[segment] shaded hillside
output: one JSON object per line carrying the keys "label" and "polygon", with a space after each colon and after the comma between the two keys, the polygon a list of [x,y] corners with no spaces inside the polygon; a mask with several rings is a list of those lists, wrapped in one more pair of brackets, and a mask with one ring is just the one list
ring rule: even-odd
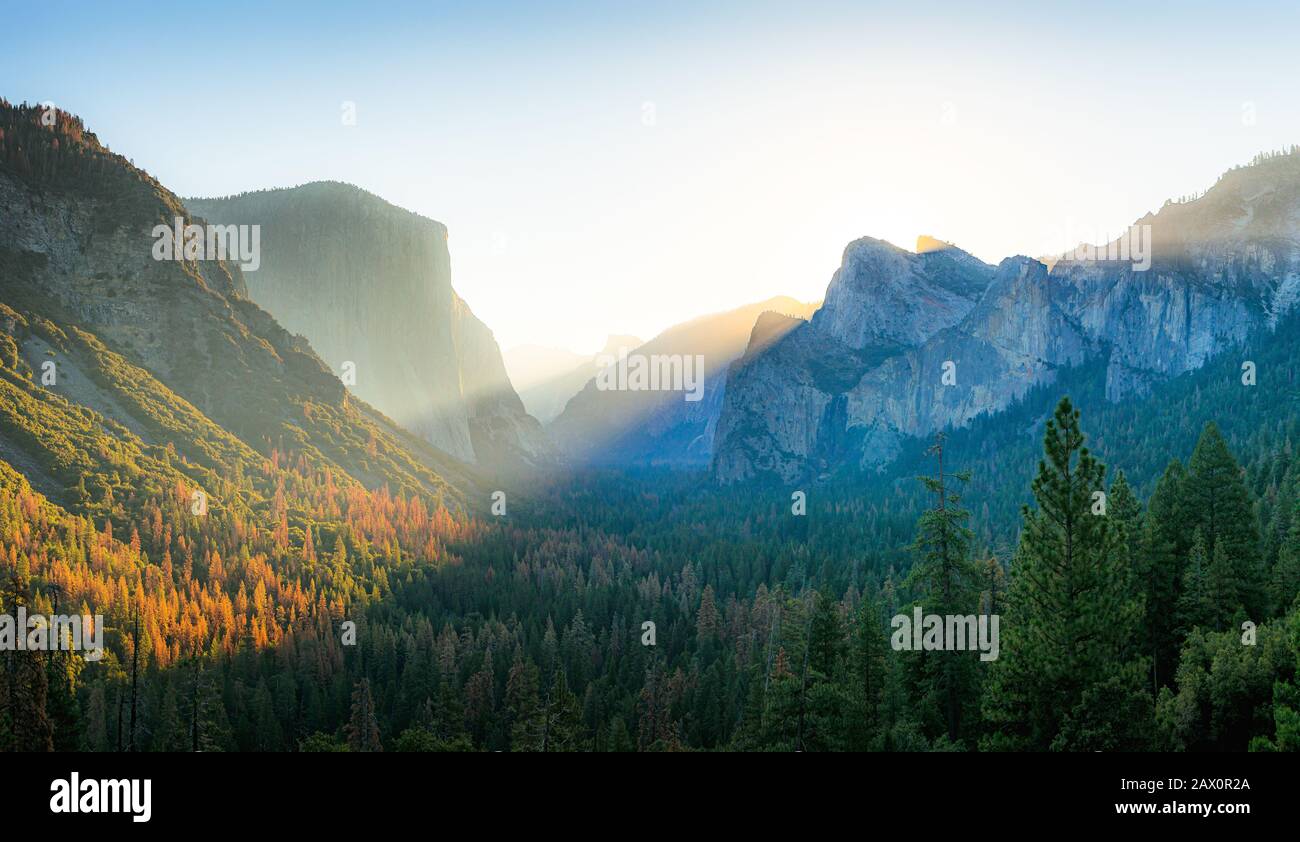
{"label": "shaded hillside", "polygon": [[[247,297],[240,267],[231,261],[154,260],[152,228],[189,216],[175,196],[126,160],[103,149],[76,119],[60,112],[57,126],[41,125],[41,108],[0,106],[0,202],[7,209],[0,227],[0,294],[11,353],[7,374],[13,402],[24,392],[47,412],[94,413],[127,433],[228,478],[247,474],[272,452],[291,453],[342,481],[424,495],[434,504],[461,505],[463,491],[474,487],[466,468],[435,448],[416,445],[389,421],[348,393],[302,338],[292,336]],[[58,465],[52,478],[67,486],[69,466],[95,449],[56,440],[63,424],[53,422],[24,436],[12,425],[6,436],[7,449],[30,464]],[[53,362],[60,378],[46,387],[40,378],[44,361]],[[10,424],[21,425],[22,410],[10,415]]]}

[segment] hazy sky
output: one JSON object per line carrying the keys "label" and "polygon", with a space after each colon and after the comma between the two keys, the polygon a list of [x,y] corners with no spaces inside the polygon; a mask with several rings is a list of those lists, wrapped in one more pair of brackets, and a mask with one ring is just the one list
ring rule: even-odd
{"label": "hazy sky", "polygon": [[[454,285],[506,348],[532,342],[593,352],[614,331],[647,336],[686,318],[779,294],[820,299],[847,241],[868,234],[911,248],[920,232],[955,242],[991,263],[1014,253],[1045,254],[1112,234],[1167,198],[1204,190],[1225,170],[1264,150],[1300,142],[1300,3],[1165,3],[869,3],[414,3],[82,4],[0,2],[0,95],[14,101],[48,101],[82,116],[101,139],[181,195],[217,195],[323,179],[348,181],[449,226]],[[355,102],[357,125],[343,126],[342,103]]]}

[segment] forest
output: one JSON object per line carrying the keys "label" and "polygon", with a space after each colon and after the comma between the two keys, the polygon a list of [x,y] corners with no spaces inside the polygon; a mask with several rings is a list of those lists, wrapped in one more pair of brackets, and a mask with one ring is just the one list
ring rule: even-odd
{"label": "forest", "polygon": [[[352,395],[306,346],[239,293],[238,271],[204,274],[152,262],[143,276],[48,275],[49,252],[0,248],[0,614],[102,616],[103,658],[64,649],[25,651],[0,635],[0,749],[34,751],[1267,751],[1300,749],[1300,470],[1297,466],[1300,318],[1293,314],[1190,371],[1118,402],[1106,399],[1104,366],[1059,370],[1004,411],[906,446],[886,472],[843,471],[793,487],[764,482],[722,487],[704,470],[584,468],[504,485],[510,503],[499,517],[487,506],[496,481],[419,440]],[[85,224],[101,242],[141,221],[173,220],[181,205],[154,180],[108,153],[75,117],[0,103],[0,162],[7,177],[31,188],[30,208],[86,196]],[[920,608],[927,614],[999,617],[998,658],[982,660],[978,651],[895,648],[891,618]],[[136,330],[139,312],[186,330]],[[79,317],[68,308],[95,295]]]}
{"label": "forest", "polygon": [[[789,490],[764,487],[720,491],[687,472],[593,473],[558,479],[493,519],[428,508],[418,496],[340,486],[298,453],[274,451],[264,468],[277,484],[265,513],[216,510],[196,516],[184,483],[118,502],[109,518],[73,514],[43,497],[9,466],[0,466],[0,528],[5,556],[4,611],[102,613],[108,652],[96,663],[72,652],[0,652],[0,740],[6,749],[117,751],[530,751],[801,750],[938,751],[1051,750],[1268,751],[1300,748],[1300,605],[1300,518],[1294,518],[1297,479],[1288,444],[1242,465],[1215,422],[1204,425],[1188,458],[1170,460],[1145,498],[1089,450],[1086,418],[1065,398],[1044,424],[1026,502],[1003,538],[985,539],[972,528],[975,479],[960,463],[961,447],[941,439],[926,447],[927,476],[895,479],[896,494],[846,486],[810,490],[807,514],[794,514]],[[978,651],[894,651],[888,618],[914,606],[933,612],[1001,616],[1000,658],[982,663]]]}

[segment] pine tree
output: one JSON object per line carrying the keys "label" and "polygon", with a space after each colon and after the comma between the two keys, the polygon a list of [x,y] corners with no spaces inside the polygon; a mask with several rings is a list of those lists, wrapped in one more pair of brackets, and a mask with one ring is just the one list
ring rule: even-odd
{"label": "pine tree", "polygon": [[1110,718],[1101,706],[1112,705],[1117,695],[1142,703],[1146,665],[1131,652],[1142,611],[1140,599],[1133,599],[1128,554],[1122,534],[1107,517],[1094,514],[1094,493],[1102,489],[1105,467],[1087,451],[1078,413],[1066,397],[1046,425],[1044,440],[1045,455],[1032,486],[1037,507],[1024,506],[1021,542],[1014,565],[1000,658],[990,668],[983,708],[992,731],[983,742],[988,749],[1123,748],[1133,732],[1127,723]]}
{"label": "pine tree", "polygon": [[[970,513],[961,507],[961,499],[953,484],[969,482],[967,473],[944,473],[944,436],[939,434],[929,452],[936,457],[937,475],[919,477],[925,489],[935,496],[935,504],[920,516],[912,549],[919,557],[907,580],[908,587],[918,596],[917,604],[927,613],[943,616],[975,614],[979,608],[980,568],[970,557],[971,532],[966,525]],[[967,651],[946,650],[938,653],[924,653],[912,661],[919,667],[916,696],[932,709],[943,723],[949,741],[956,744],[963,735],[962,724],[967,715],[966,708],[978,702],[976,659]]]}
{"label": "pine tree", "polygon": [[1144,520],[1141,504],[1127,481],[1124,472],[1121,470],[1116,472],[1115,478],[1112,482],[1107,497],[1106,516],[1110,518],[1123,533],[1123,539],[1127,545],[1131,559],[1136,558],[1141,542],[1142,525]]}
{"label": "pine tree", "polygon": [[763,738],[766,701],[764,676],[760,664],[756,663],[749,669],[746,678],[748,688],[740,722],[732,736],[731,750],[736,751],[761,751],[764,747]]}
{"label": "pine tree", "polygon": [[379,752],[383,750],[369,679],[363,678],[356,684],[352,697],[352,706],[350,718],[347,727],[348,747],[351,752]]}
{"label": "pine tree", "polygon": [[1206,597],[1211,610],[1209,625],[1214,629],[1220,631],[1227,629],[1233,621],[1234,616],[1243,604],[1241,596],[1242,586],[1238,584],[1237,573],[1233,560],[1229,558],[1225,542],[1219,542],[1214,548],[1206,579]]}
{"label": "pine tree", "polygon": [[[0,673],[0,749],[7,751],[41,752],[54,751],[54,724],[48,715],[49,677],[44,657],[39,653],[9,649],[4,652],[4,665]],[[30,606],[27,580],[20,574],[12,572],[3,593],[0,608],[13,615],[19,606]],[[15,634],[25,634],[27,630],[17,630]]]}
{"label": "pine tree", "polygon": [[809,673],[823,680],[836,678],[840,674],[845,640],[843,624],[839,614],[838,603],[828,586],[815,594],[815,604],[809,626]]}
{"label": "pine tree", "polygon": [[[1259,534],[1249,494],[1240,467],[1215,423],[1209,421],[1203,430],[1190,461],[1182,492],[1183,508],[1191,529],[1201,529],[1205,540],[1207,557],[1213,560],[1220,545],[1235,575],[1241,604],[1249,616],[1259,621],[1267,617],[1268,593],[1260,563]],[[1233,605],[1228,614],[1234,613],[1237,606]]]}
{"label": "pine tree", "polygon": [[884,694],[887,648],[886,634],[881,622],[881,608],[878,601],[863,599],[858,611],[849,673],[850,685],[847,704],[846,747],[855,751],[865,751],[879,746],[881,739],[881,710]]}
{"label": "pine tree", "polygon": [[1172,542],[1166,536],[1166,530],[1154,512],[1149,512],[1142,524],[1139,546],[1134,567],[1138,585],[1143,590],[1145,608],[1143,624],[1146,653],[1151,657],[1153,693],[1158,693],[1161,686],[1171,685],[1178,658],[1178,595],[1180,591],[1179,565]]}
{"label": "pine tree", "polygon": [[583,750],[581,711],[577,697],[569,688],[564,671],[560,669],[557,673],[548,697],[545,712],[541,751],[549,752],[571,752]]}
{"label": "pine tree", "polygon": [[545,734],[545,711],[542,707],[539,694],[540,672],[532,662],[524,660],[521,652],[517,652],[507,680],[506,695],[506,707],[510,730],[510,745],[512,751],[541,751]]}
{"label": "pine tree", "polygon": [[606,747],[607,752],[621,753],[632,752],[634,748],[631,737],[623,717],[617,715],[611,719],[609,727],[609,736]]}
{"label": "pine tree", "polygon": [[706,585],[702,593],[700,604],[697,614],[697,635],[701,641],[713,640],[718,634],[720,620],[712,585]]}
{"label": "pine tree", "polygon": [[1181,638],[1186,638],[1194,628],[1212,628],[1215,624],[1215,609],[1210,593],[1209,578],[1210,561],[1207,555],[1203,533],[1198,528],[1194,533],[1177,604],[1178,631]]}
{"label": "pine tree", "polygon": [[1273,606],[1277,612],[1285,614],[1293,608],[1300,594],[1300,514],[1293,513],[1288,531],[1278,553],[1277,561],[1272,572],[1271,583]]}
{"label": "pine tree", "polygon": [[[158,715],[158,720],[152,730],[152,750],[163,752],[178,752],[188,749],[187,732],[181,719],[178,696],[175,681],[168,681]],[[271,745],[261,750],[274,751],[280,747],[277,745]]]}
{"label": "pine tree", "polygon": [[[276,715],[273,697],[265,680],[260,678],[253,697],[254,735],[256,751],[279,751],[283,740],[283,730]],[[355,742],[351,750],[358,751],[383,750],[380,748],[358,748]],[[369,702],[369,688],[367,683],[367,702]],[[378,741],[376,725],[375,738],[376,745]],[[372,720],[374,716],[372,707],[370,713]]]}
{"label": "pine tree", "polygon": [[842,749],[844,739],[843,718],[846,688],[841,682],[845,656],[845,629],[839,613],[839,604],[827,586],[815,595],[815,605],[809,622],[807,670],[803,685],[802,720],[796,739],[800,750],[824,751]]}

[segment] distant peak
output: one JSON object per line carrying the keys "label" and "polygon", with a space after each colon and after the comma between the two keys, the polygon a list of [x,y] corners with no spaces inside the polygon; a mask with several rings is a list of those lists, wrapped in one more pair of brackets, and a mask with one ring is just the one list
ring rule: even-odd
{"label": "distant peak", "polygon": [[605,355],[617,355],[623,352],[630,351],[644,344],[643,340],[637,337],[630,335],[610,335],[607,339],[605,345],[600,354]]}
{"label": "distant peak", "polygon": [[915,251],[918,255],[934,252],[953,250],[959,250],[954,244],[944,241],[938,239],[926,234],[918,235]]}
{"label": "distant peak", "polygon": [[746,360],[751,359],[766,350],[806,321],[802,318],[766,309],[757,318],[753,327],[743,356]]}

